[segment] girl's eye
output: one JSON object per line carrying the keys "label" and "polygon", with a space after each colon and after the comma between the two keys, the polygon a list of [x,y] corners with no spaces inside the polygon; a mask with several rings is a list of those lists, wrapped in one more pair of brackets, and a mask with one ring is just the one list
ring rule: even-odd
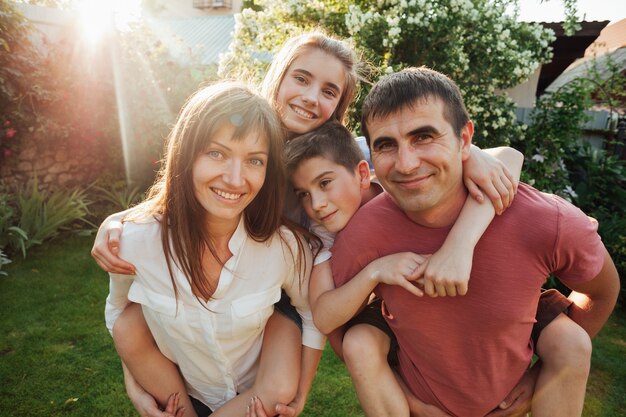
{"label": "girl's eye", "polygon": [[330,97],[337,97],[337,92],[331,89],[326,89],[328,90],[324,90],[324,94],[325,94]]}
{"label": "girl's eye", "polygon": [[300,83],[306,83],[306,78],[303,76],[299,75],[295,75],[294,78],[294,79]]}
{"label": "girl's eye", "polygon": [[309,194],[308,192],[302,191],[298,191],[300,192],[296,192],[296,196],[298,199],[302,199],[306,198]]}

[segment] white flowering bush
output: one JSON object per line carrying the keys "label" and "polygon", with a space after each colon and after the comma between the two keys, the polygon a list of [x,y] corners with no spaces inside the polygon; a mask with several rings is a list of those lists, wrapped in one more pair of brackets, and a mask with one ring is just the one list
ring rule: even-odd
{"label": "white flowering bush", "polygon": [[[515,9],[518,0],[363,0],[359,1],[259,0],[260,11],[246,9],[238,16],[233,44],[229,53],[221,58],[221,72],[225,75],[245,76],[258,81],[262,77],[271,57],[288,37],[317,27],[343,38],[349,38],[365,61],[372,65],[373,71],[368,72],[370,81],[375,82],[380,76],[410,66],[425,65],[448,75],[458,83],[465,96],[470,114],[476,125],[476,142],[483,146],[509,143],[510,138],[524,134],[515,119],[513,103],[498,91],[515,86],[527,79],[541,63],[551,59],[549,46],[554,37],[553,33],[537,24],[516,21],[515,16],[506,11]],[[360,100],[351,111],[352,127],[358,126]]]}

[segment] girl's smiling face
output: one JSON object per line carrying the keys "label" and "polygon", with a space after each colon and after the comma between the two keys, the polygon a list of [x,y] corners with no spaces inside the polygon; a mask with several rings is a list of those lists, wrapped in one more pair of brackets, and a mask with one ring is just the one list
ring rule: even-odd
{"label": "girl's smiling face", "polygon": [[280,86],[276,99],[281,120],[287,129],[294,134],[302,134],[314,130],[330,119],[335,111],[344,91],[345,83],[345,72],[343,64],[336,58],[316,48],[311,48],[294,60],[286,72]]}

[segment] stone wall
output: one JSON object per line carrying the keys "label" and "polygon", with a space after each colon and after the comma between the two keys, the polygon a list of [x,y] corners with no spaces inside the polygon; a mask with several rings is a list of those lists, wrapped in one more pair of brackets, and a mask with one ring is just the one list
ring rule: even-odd
{"label": "stone wall", "polygon": [[12,156],[0,159],[0,180],[10,184],[25,184],[36,175],[41,188],[60,186],[68,187],[86,186],[96,180],[105,172],[109,170],[112,159],[102,145],[97,143],[76,144],[71,141],[54,141],[56,146],[47,146],[41,141],[30,140],[32,141],[23,141],[18,150]]}

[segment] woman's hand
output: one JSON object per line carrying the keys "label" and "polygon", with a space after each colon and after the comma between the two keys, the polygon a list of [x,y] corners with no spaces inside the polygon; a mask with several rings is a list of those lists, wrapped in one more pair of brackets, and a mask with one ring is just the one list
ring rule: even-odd
{"label": "woman's hand", "polygon": [[501,214],[512,202],[517,189],[517,181],[506,166],[499,160],[493,156],[475,146],[470,147],[470,157],[463,163],[463,180],[471,196],[479,202],[484,200],[483,192],[490,199],[495,209],[497,214]]}
{"label": "woman's hand", "polygon": [[165,409],[161,410],[156,401],[151,395],[144,390],[138,387],[132,390],[127,390],[127,392],[131,401],[138,412],[142,417],[183,417],[185,409],[178,407],[179,399],[179,393],[172,394],[169,398]]}
{"label": "woman's hand", "polygon": [[92,256],[100,267],[107,272],[130,275],[135,274],[135,269],[133,265],[123,260],[118,256],[120,248],[120,241],[122,233],[122,222],[125,212],[112,214],[104,220],[98,230],[91,253]]}

